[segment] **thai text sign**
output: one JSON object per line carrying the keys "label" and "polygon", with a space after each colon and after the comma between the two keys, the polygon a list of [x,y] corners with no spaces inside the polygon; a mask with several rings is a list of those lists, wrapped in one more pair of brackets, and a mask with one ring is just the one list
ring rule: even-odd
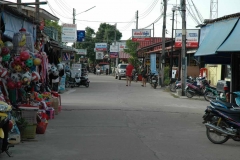
{"label": "thai text sign", "polygon": [[150,41],[151,33],[151,29],[132,29],[132,41]]}
{"label": "thai text sign", "polygon": [[[198,48],[199,42],[199,30],[195,29],[188,29],[190,30],[186,30],[186,48]],[[175,47],[177,48],[181,48],[182,46],[182,30],[176,30],[175,33]]]}
{"label": "thai text sign", "polygon": [[98,51],[107,51],[107,43],[95,43],[95,50]]}
{"label": "thai text sign", "polygon": [[77,25],[75,24],[63,24],[62,27],[62,37],[61,35],[62,39],[62,42],[76,42],[77,34],[76,36]]}
{"label": "thai text sign", "polygon": [[103,52],[96,52],[96,60],[103,59],[104,56],[102,55],[104,55]]}
{"label": "thai text sign", "polygon": [[85,49],[75,49],[77,50],[77,54],[80,55],[87,55],[87,50]]}
{"label": "thai text sign", "polygon": [[119,49],[117,45],[111,45],[110,48],[110,52],[118,52],[118,48]]}

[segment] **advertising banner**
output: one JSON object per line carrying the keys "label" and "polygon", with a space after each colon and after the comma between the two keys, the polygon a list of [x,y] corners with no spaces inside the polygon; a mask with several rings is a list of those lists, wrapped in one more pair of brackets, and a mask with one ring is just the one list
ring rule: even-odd
{"label": "advertising banner", "polygon": [[116,42],[117,47],[118,45],[118,51],[120,52],[125,50],[123,49],[127,49],[126,46],[126,42]]}
{"label": "advertising banner", "polygon": [[119,50],[118,51],[119,47],[120,46],[115,45],[111,45],[110,48],[110,52],[118,52]]}
{"label": "advertising banner", "polygon": [[87,49],[75,49],[77,50],[77,54],[80,55],[87,55]]}
{"label": "advertising banner", "polygon": [[61,78],[59,88],[58,88],[60,92],[65,90],[65,84],[66,78],[66,74],[64,74]]}
{"label": "advertising banner", "polygon": [[111,52],[110,54],[110,58],[118,58],[118,52]]}
{"label": "advertising banner", "polygon": [[[199,40],[199,30],[197,29],[189,29],[187,30],[186,31],[186,48],[198,48],[199,43],[198,38]],[[181,48],[182,46],[182,30],[175,30],[175,47],[177,48]]]}
{"label": "advertising banner", "polygon": [[150,41],[151,37],[150,39],[151,35],[151,29],[132,29],[132,41]]}
{"label": "advertising banner", "polygon": [[96,60],[98,60],[103,59],[104,55],[103,52],[96,52]]}
{"label": "advertising banner", "polygon": [[77,26],[76,24],[66,24],[66,23],[62,25],[62,37],[61,35],[62,39],[62,42],[76,42],[77,36],[76,34]]}
{"label": "advertising banner", "polygon": [[150,65],[151,69],[150,67],[151,70],[151,73],[155,73],[155,75],[158,74],[156,67],[156,54],[154,53],[152,54],[150,54],[150,61],[151,67]]}
{"label": "advertising banner", "polygon": [[107,51],[107,43],[95,43],[95,50],[98,51]]}
{"label": "advertising banner", "polygon": [[77,30],[77,42],[81,42],[85,41],[85,30]]}

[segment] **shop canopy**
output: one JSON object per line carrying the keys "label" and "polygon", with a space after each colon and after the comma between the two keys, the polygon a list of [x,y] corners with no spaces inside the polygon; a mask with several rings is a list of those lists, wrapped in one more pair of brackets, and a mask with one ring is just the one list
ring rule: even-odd
{"label": "shop canopy", "polygon": [[[225,20],[211,24],[208,25],[201,29],[201,36],[205,37],[203,38],[205,39],[200,40],[200,45],[197,51],[194,56],[203,56],[216,55],[219,48],[227,39],[228,37],[231,33],[235,26],[238,21],[238,18],[232,18],[234,19]],[[205,28],[206,27],[208,28]]]}
{"label": "shop canopy", "polygon": [[225,42],[221,45],[217,51],[218,52],[240,52],[239,37],[240,39],[240,20],[239,20],[236,26],[231,34]]}

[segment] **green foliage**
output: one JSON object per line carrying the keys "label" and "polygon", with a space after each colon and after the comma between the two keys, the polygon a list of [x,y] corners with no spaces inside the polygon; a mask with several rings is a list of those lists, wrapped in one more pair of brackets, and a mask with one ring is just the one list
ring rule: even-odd
{"label": "green foliage", "polygon": [[[77,44],[77,48],[87,49],[87,56],[89,59],[90,63],[94,63],[95,61],[95,54],[94,50],[95,46],[95,43],[100,43],[104,42],[108,43],[108,47],[114,42],[115,38],[115,25],[110,25],[106,23],[101,23],[96,34],[95,32],[92,28],[88,27],[85,28],[85,41]],[[116,33],[116,41],[120,40],[122,36],[122,34],[117,28]],[[78,55],[77,59],[79,57]]]}
{"label": "green foliage", "polygon": [[164,69],[164,83],[165,87],[167,85],[169,85],[170,81],[169,74],[169,70],[170,70],[169,66],[165,66]]}
{"label": "green foliage", "polygon": [[130,39],[126,41],[126,48],[128,49],[124,49],[124,52],[129,54],[130,56],[131,57],[127,60],[135,67],[133,68],[139,68],[139,67],[141,64],[139,60],[138,59],[137,53],[137,49],[139,45],[139,43],[138,42],[134,42]]}
{"label": "green foliage", "polygon": [[61,41],[61,27],[58,23],[58,21],[46,20],[45,21],[45,26],[47,27],[51,27],[55,28],[58,32],[58,40]]}

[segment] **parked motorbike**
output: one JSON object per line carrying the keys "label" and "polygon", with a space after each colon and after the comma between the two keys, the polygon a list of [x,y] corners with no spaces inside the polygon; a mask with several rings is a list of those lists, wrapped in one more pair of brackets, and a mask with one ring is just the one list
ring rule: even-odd
{"label": "parked motorbike", "polygon": [[[182,85],[181,80],[178,80],[174,79],[176,80],[171,80],[170,85],[170,91],[175,92],[176,92],[177,89],[181,89],[182,87]],[[186,81],[187,84],[190,83],[194,85],[197,85],[196,80],[191,77],[188,77]]]}
{"label": "parked motorbike", "polygon": [[158,82],[157,83],[158,78],[156,74],[154,73],[150,73],[149,75],[149,79],[151,86],[155,89],[156,89]]}
{"label": "parked motorbike", "polygon": [[12,129],[13,123],[10,121],[8,113],[12,110],[12,107],[6,103],[2,101],[0,101],[0,153],[1,153],[5,152],[9,157],[11,156],[8,150],[9,150],[9,147],[13,147],[13,145],[11,144],[9,144],[8,137],[9,131]]}
{"label": "parked motorbike", "polygon": [[80,78],[80,82],[75,84],[78,86],[81,86],[82,85],[88,88],[90,83],[90,79],[89,81],[87,74],[82,74],[82,76]]}
{"label": "parked motorbike", "polygon": [[209,84],[208,82],[205,78],[206,77],[201,78],[197,78],[196,81],[199,83],[196,83],[200,85],[196,85],[189,83],[186,84],[185,93],[186,91],[186,96],[189,98],[191,98],[195,95],[203,96],[205,92],[205,86],[209,86]]}
{"label": "parked motorbike", "polygon": [[138,74],[135,70],[132,75],[133,75],[132,78],[133,81],[137,82],[138,80]]}
{"label": "parked motorbike", "polygon": [[231,103],[225,102],[219,99],[210,101],[211,106],[207,106],[207,108],[203,117],[203,123],[205,124],[207,137],[212,143],[219,144],[225,143],[229,138],[231,138],[236,141],[240,141],[240,106],[239,108],[240,102],[240,92],[235,92],[231,94],[233,94],[237,96],[235,99],[235,103]]}

